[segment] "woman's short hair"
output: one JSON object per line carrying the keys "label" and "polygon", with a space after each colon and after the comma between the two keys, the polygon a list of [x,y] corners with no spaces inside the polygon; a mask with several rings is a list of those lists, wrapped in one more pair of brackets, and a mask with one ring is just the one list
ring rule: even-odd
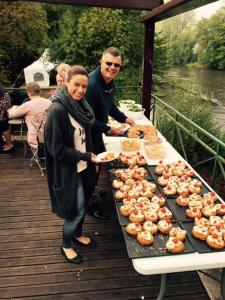
{"label": "woman's short hair", "polygon": [[70,81],[73,76],[76,75],[83,75],[87,77],[88,78],[89,78],[88,73],[84,67],[80,65],[75,65],[73,66],[69,69],[69,70],[67,74],[67,81]]}
{"label": "woman's short hair", "polygon": [[32,95],[33,96],[39,96],[41,91],[39,84],[36,82],[30,82],[32,83],[28,83],[26,86],[26,91]]}

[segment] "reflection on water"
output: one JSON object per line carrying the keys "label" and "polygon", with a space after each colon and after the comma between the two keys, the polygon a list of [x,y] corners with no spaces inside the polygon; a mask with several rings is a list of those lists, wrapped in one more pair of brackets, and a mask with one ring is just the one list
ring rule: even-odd
{"label": "reflection on water", "polygon": [[204,69],[192,69],[190,70],[186,68],[188,67],[182,66],[177,66],[172,68],[168,71],[168,75],[169,75],[178,79],[183,80],[189,80],[196,83],[197,84],[201,87],[202,91],[202,93],[213,97],[221,101],[225,107],[225,71],[221,71]]}

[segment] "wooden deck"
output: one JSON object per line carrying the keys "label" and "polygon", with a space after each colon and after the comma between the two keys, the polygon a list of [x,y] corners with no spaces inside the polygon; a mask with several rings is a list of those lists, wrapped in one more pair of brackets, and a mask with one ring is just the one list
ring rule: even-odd
{"label": "wooden deck", "polygon": [[[28,158],[24,159],[22,144],[17,141],[15,151],[10,154],[0,154],[0,299],[83,299],[99,300],[104,299],[155,299],[158,294],[160,282],[160,275],[142,276],[134,271],[131,260],[128,258],[122,233],[117,221],[116,213],[113,204],[111,191],[104,171],[99,182],[108,192],[104,200],[104,207],[111,213],[111,219],[106,221],[98,221],[90,217],[86,218],[84,228],[85,233],[94,237],[97,243],[97,249],[93,250],[80,248],[84,261],[81,265],[69,265],[60,254],[62,223],[51,211],[46,181],[46,177],[41,177],[39,170],[36,166],[30,167]],[[169,281],[165,299],[200,300],[208,300],[208,296],[196,272],[187,272],[169,275]]]}

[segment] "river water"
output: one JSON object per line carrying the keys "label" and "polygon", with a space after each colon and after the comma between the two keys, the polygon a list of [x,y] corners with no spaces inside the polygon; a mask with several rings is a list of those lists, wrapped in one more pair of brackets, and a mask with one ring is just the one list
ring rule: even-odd
{"label": "river water", "polygon": [[190,81],[196,83],[201,89],[203,94],[211,97],[217,100],[218,104],[214,106],[215,118],[217,122],[221,127],[225,128],[225,71],[221,71],[204,69],[189,69],[184,66],[175,66],[168,71],[168,76],[181,80]]}

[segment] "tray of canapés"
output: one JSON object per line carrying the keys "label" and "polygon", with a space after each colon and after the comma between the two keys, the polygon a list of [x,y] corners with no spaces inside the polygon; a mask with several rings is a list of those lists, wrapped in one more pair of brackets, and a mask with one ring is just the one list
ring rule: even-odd
{"label": "tray of canap\u00e9s", "polygon": [[[154,196],[150,199],[146,197],[140,196],[138,198],[134,198],[128,197],[121,200],[120,201],[116,200],[115,203],[116,208],[120,225],[126,225],[130,222],[143,222],[144,220],[148,220],[154,222],[156,222],[161,219],[169,217],[172,221],[176,220],[170,209],[168,207],[166,203],[164,198],[159,194],[154,194]],[[164,203],[162,207],[162,203]],[[160,207],[159,202],[161,205]]]}
{"label": "tray of canap\u00e9s", "polygon": [[[182,222],[183,227],[188,233],[190,240],[199,253],[208,253],[208,252],[225,250],[225,220],[224,215],[212,215],[209,217],[205,217],[200,214],[194,220],[194,222]],[[221,204],[224,206],[223,211],[225,210],[225,205]]]}
{"label": "tray of canap\u00e9s", "polygon": [[151,176],[146,167],[140,167],[136,165],[135,166],[131,166],[124,168],[112,168],[108,169],[108,179],[110,183],[114,182],[113,187],[115,189],[123,188],[124,185],[126,185],[125,183],[128,179],[132,181],[136,181],[135,182],[140,179],[150,180],[154,181],[153,180]]}
{"label": "tray of canap\u00e9s", "polygon": [[129,257],[134,258],[153,257],[178,254],[183,254],[192,253],[196,251],[192,245],[187,235],[185,230],[180,227],[178,223],[169,221],[168,219],[166,220],[161,220],[156,223],[150,221],[146,221],[142,223],[130,223],[127,225],[122,227],[123,232]]}
{"label": "tray of canap\u00e9s", "polygon": [[166,198],[173,198],[186,195],[194,194],[206,193],[210,191],[207,188],[196,175],[195,171],[191,168],[187,166],[185,162],[181,161],[176,162],[168,164],[159,161],[159,164],[155,166],[147,166],[148,169],[151,175],[154,179],[158,185],[160,189]]}
{"label": "tray of canap\u00e9s", "polygon": [[200,215],[204,217],[210,217],[210,215],[215,215],[219,212],[218,211],[223,209],[224,206],[224,212],[225,210],[225,205],[220,202],[217,197],[215,192],[206,192],[208,193],[196,194],[196,193],[185,195],[179,195],[179,196],[175,198],[167,199],[166,200],[168,206],[173,212],[177,219],[178,220],[187,222],[188,221],[193,221],[194,218]]}
{"label": "tray of canap\u00e9s", "polygon": [[111,169],[113,172],[112,182],[113,194],[116,204],[119,219],[121,226],[126,224],[133,219],[137,221],[149,220],[156,221],[161,218],[166,217],[172,218],[172,214],[166,206],[165,208],[165,200],[159,192],[156,185],[154,181],[148,178],[149,174],[147,170],[142,167],[135,166],[130,169]]}
{"label": "tray of canap\u00e9s", "polygon": [[213,250],[225,250],[225,204],[220,201],[217,195],[214,191],[210,191],[196,176],[195,171],[186,166],[185,162],[180,161],[172,164],[164,164],[161,160],[160,163],[156,166],[148,168],[152,176],[161,188],[167,204],[168,206],[176,217],[178,221],[181,221],[188,232],[198,252],[210,252]]}
{"label": "tray of canap\u00e9s", "polygon": [[156,256],[166,255],[178,253],[187,253],[194,252],[195,250],[186,236],[186,232],[180,228],[180,229],[173,229],[175,223],[175,219],[170,209],[166,206],[165,199],[162,195],[158,193],[157,187],[154,181],[146,180],[147,170],[141,166],[141,173],[139,170],[138,175],[134,172],[126,173],[124,169],[116,169],[114,172],[115,179],[112,181],[113,193],[115,200],[118,217],[123,230],[129,257],[132,258]]}
{"label": "tray of canap\u00e9s", "polygon": [[180,161],[170,164],[164,164],[161,160],[157,166],[149,166],[147,167],[150,172],[151,176],[155,179],[158,187],[166,199],[167,203],[169,207],[173,212],[178,220],[185,221],[191,220],[190,215],[198,214],[200,211],[203,215],[208,214],[209,206],[212,206],[212,201],[215,205],[218,201],[215,192],[210,192],[208,188],[197,178],[194,170],[188,167],[185,162]]}

